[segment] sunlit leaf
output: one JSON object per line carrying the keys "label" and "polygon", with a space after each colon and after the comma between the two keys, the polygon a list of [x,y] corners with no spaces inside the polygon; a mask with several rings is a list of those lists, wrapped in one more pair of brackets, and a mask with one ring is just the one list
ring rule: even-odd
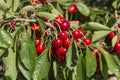
{"label": "sunlit leaf", "polygon": [[9,47],[13,44],[13,39],[11,35],[9,35],[11,34],[6,31],[1,29],[0,30],[0,47],[8,48]]}
{"label": "sunlit leaf", "polygon": [[87,48],[86,55],[85,59],[86,57],[86,73],[87,77],[90,77],[95,73],[96,69],[96,59],[93,55],[89,48]]}
{"label": "sunlit leaf", "polygon": [[5,76],[9,77],[11,80],[16,80],[17,78],[17,73],[16,60],[16,54],[11,47],[10,49],[9,47],[8,51],[7,51],[4,53],[5,55],[2,59],[5,66]]}

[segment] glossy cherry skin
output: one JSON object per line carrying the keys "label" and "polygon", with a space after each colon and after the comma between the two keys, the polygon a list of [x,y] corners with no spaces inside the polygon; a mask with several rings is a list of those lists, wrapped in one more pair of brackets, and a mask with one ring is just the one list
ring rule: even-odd
{"label": "glossy cherry skin", "polygon": [[33,31],[37,30],[40,31],[40,26],[37,24],[32,24],[31,29]]}
{"label": "glossy cherry skin", "polygon": [[60,25],[64,20],[65,22],[65,18],[60,15],[59,15],[53,20]]}
{"label": "glossy cherry skin", "polygon": [[46,0],[38,0],[42,3],[46,2]]}
{"label": "glossy cherry skin", "polygon": [[63,46],[66,48],[68,48],[70,44],[71,40],[69,38],[65,40]]}
{"label": "glossy cherry skin", "polygon": [[32,5],[33,4],[37,4],[37,0],[31,0]]}
{"label": "glossy cherry skin", "polygon": [[77,19],[77,24],[80,25],[82,23],[78,20]]}
{"label": "glossy cherry skin", "polygon": [[84,40],[83,38],[83,43],[86,45],[90,45],[91,43],[91,39],[89,38],[85,38]]}
{"label": "glossy cherry skin", "polygon": [[69,27],[70,29],[70,25],[69,21],[66,20],[60,24],[60,27],[62,31],[68,31]]}
{"label": "glossy cherry skin", "polygon": [[36,38],[35,42],[35,46],[37,46],[41,44],[41,42],[39,38]]}
{"label": "glossy cherry skin", "polygon": [[66,55],[67,50],[65,49],[67,48],[61,47],[56,50],[56,54],[61,55]]}
{"label": "glossy cherry skin", "polygon": [[75,40],[76,40],[82,37],[83,35],[82,31],[78,30],[74,30],[73,32],[72,30],[72,34]]}
{"label": "glossy cherry skin", "polygon": [[10,24],[11,27],[14,27],[15,23],[14,21],[11,21]]}
{"label": "glossy cherry skin", "polygon": [[112,40],[113,38],[116,34],[114,32],[110,32],[108,35],[108,39]]}
{"label": "glossy cherry skin", "polygon": [[57,38],[53,40],[53,45],[55,48],[59,48],[62,47],[63,43],[62,39],[58,38]]}
{"label": "glossy cherry skin", "polygon": [[68,36],[67,32],[63,31],[59,33],[58,36],[60,38],[64,41],[65,40],[69,37]]}
{"label": "glossy cherry skin", "polygon": [[74,5],[68,7],[68,12],[71,13],[71,14],[76,12],[77,10],[76,6]]}
{"label": "glossy cherry skin", "polygon": [[64,55],[57,55],[55,56],[58,62],[65,62],[66,58],[66,56]]}
{"label": "glossy cherry skin", "polygon": [[120,24],[118,24],[118,28],[120,28]]}
{"label": "glossy cherry skin", "polygon": [[40,54],[44,51],[45,47],[42,45],[38,45],[36,48],[37,53]]}
{"label": "glossy cherry skin", "polygon": [[114,49],[116,52],[120,52],[120,43],[118,41],[115,45]]}

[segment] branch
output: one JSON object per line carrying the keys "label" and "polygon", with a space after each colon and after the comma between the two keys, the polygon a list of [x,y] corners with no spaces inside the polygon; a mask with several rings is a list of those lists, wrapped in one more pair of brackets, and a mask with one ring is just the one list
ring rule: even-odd
{"label": "branch", "polygon": [[[19,18],[10,20],[1,21],[0,23],[5,23],[13,21],[16,21],[14,22],[18,21],[31,22],[36,22],[38,20],[34,19],[28,19]],[[49,26],[51,28],[55,26],[48,22],[45,22],[46,26]]]}

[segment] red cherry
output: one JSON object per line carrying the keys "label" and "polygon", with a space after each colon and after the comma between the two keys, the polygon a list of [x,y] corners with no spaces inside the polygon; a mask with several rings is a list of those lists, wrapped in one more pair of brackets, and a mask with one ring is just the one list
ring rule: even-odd
{"label": "red cherry", "polygon": [[37,24],[32,24],[31,29],[33,31],[37,30],[40,31],[40,26]]}
{"label": "red cherry", "polygon": [[92,53],[95,58],[97,57],[97,54],[94,50]]}
{"label": "red cherry", "polygon": [[60,24],[60,27],[62,31],[67,31],[70,27],[70,23],[66,20]]}
{"label": "red cherry", "polygon": [[38,38],[36,38],[35,45],[36,46],[40,45],[41,43],[40,39]]}
{"label": "red cherry", "polygon": [[84,34],[84,30],[80,28],[78,29],[81,35],[83,36]]}
{"label": "red cherry", "polygon": [[91,43],[91,39],[89,38],[85,38],[84,40],[83,38],[83,43],[87,45],[90,45]]}
{"label": "red cherry", "polygon": [[116,52],[120,52],[120,43],[117,42],[115,45],[114,49]]}
{"label": "red cherry", "polygon": [[40,54],[44,51],[45,47],[42,45],[38,45],[36,48],[37,53]]}
{"label": "red cherry", "polygon": [[10,24],[11,27],[14,27],[15,23],[14,21],[11,21]]}
{"label": "red cherry", "polygon": [[55,48],[59,48],[62,47],[63,43],[62,39],[58,38],[53,40],[53,45]]}
{"label": "red cherry", "polygon": [[31,0],[32,5],[33,4],[37,4],[37,0]]}
{"label": "red cherry", "polygon": [[56,50],[56,54],[61,55],[65,55],[67,51],[66,48],[62,47],[61,47]]}
{"label": "red cherry", "polygon": [[38,0],[42,3],[46,2],[46,0]]}
{"label": "red cherry", "polygon": [[66,19],[60,15],[59,15],[54,19],[55,23],[56,21],[59,25]]}
{"label": "red cherry", "polygon": [[76,40],[82,37],[83,36],[83,32],[80,30],[75,30],[71,32],[73,33],[72,34],[75,40]]}
{"label": "red cherry", "polygon": [[49,19],[45,17],[43,18],[45,22],[48,22]]}
{"label": "red cherry", "polygon": [[66,40],[68,38],[68,34],[64,31],[63,31],[59,33],[58,36],[60,38],[63,40]]}
{"label": "red cherry", "polygon": [[68,7],[68,12],[71,13],[71,14],[76,12],[77,10],[76,6],[74,5]]}
{"label": "red cherry", "polygon": [[57,50],[52,46],[50,50],[50,54],[53,55],[55,54],[55,50]]}
{"label": "red cherry", "polygon": [[69,38],[65,40],[63,46],[66,48],[68,48],[70,44],[71,40]]}
{"label": "red cherry", "polygon": [[78,20],[77,19],[77,24],[80,25],[82,23]]}
{"label": "red cherry", "polygon": [[108,39],[112,40],[112,39],[116,34],[114,32],[110,32],[108,35]]}
{"label": "red cherry", "polygon": [[65,62],[66,58],[66,56],[64,55],[56,55],[56,59],[60,62]]}
{"label": "red cherry", "polygon": [[120,24],[118,24],[118,28],[120,28]]}

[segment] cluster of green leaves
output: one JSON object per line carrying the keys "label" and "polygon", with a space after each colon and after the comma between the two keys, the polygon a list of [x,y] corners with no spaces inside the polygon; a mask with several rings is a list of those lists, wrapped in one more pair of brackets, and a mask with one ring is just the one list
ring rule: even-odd
{"label": "cluster of green leaves", "polygon": [[[4,65],[5,73],[3,73],[1,79],[6,80],[6,79],[17,80],[32,80],[30,79],[37,80],[48,80],[50,79],[55,80],[53,79],[59,80],[63,79],[64,80],[81,80],[92,79],[95,75],[97,64],[96,59],[92,54],[91,48],[90,47],[95,46],[99,47],[98,46],[99,43],[100,45],[101,40],[105,38],[112,30],[112,26],[113,26],[117,19],[112,17],[110,11],[105,8],[104,8],[100,10],[98,9],[102,6],[89,7],[82,3],[86,3],[86,0],[74,0],[77,1],[81,1],[80,3],[76,4],[78,11],[77,13],[72,15],[67,12],[66,8],[71,5],[73,1],[71,0],[56,0],[55,2],[44,4],[44,6],[42,7],[37,7],[37,8],[33,5],[31,5],[29,0],[6,0],[8,1],[1,0],[0,5],[0,20],[4,20],[8,21],[16,16],[18,16],[18,18],[22,14],[26,12],[33,12],[34,15],[35,13],[35,20],[37,16],[37,18],[40,25],[42,25],[41,29],[41,33],[43,33],[45,29],[45,24],[42,20],[41,18],[45,17],[49,19],[49,20],[53,20],[56,16],[60,14],[64,16],[67,20],[71,20],[70,23],[71,27],[74,29],[81,27],[85,30],[86,33],[90,31],[91,39],[92,37],[92,42],[93,44],[89,47],[84,47],[86,48],[82,50],[78,49],[77,45],[74,42],[73,38],[71,38],[71,42],[70,46],[67,51],[66,57],[66,61],[65,63],[61,63],[53,60],[49,53],[52,45],[51,41],[45,46],[47,46],[45,50],[41,55],[37,56],[37,54],[34,43],[34,40],[31,39],[31,33],[29,23],[27,26],[20,23],[23,23],[21,22],[16,22],[15,28],[14,30],[10,28],[9,23],[3,23],[1,24],[0,33],[0,58],[2,61]],[[101,55],[99,55],[100,67],[100,71],[102,75],[105,80],[107,79],[109,74],[113,74],[119,78],[120,80],[120,62],[117,56],[109,54],[110,53],[103,49],[101,49]],[[116,13],[112,13],[113,15],[117,14],[120,12],[118,10],[120,5],[118,4],[119,0],[115,0],[117,1],[112,2],[113,8],[111,9],[115,9],[115,12]],[[80,26],[78,26],[77,22],[73,20],[80,20],[83,24]],[[88,17],[89,15],[89,19],[85,19],[79,14],[84,14],[84,16]],[[113,48],[116,41],[116,37],[112,41]],[[28,15],[24,18],[32,18],[33,15]],[[99,2],[95,1],[94,0],[95,4]],[[116,12],[117,10],[119,12],[117,13]],[[78,15],[75,17],[73,16]],[[89,3],[86,4],[89,5]],[[72,17],[71,19],[69,18]]]}

